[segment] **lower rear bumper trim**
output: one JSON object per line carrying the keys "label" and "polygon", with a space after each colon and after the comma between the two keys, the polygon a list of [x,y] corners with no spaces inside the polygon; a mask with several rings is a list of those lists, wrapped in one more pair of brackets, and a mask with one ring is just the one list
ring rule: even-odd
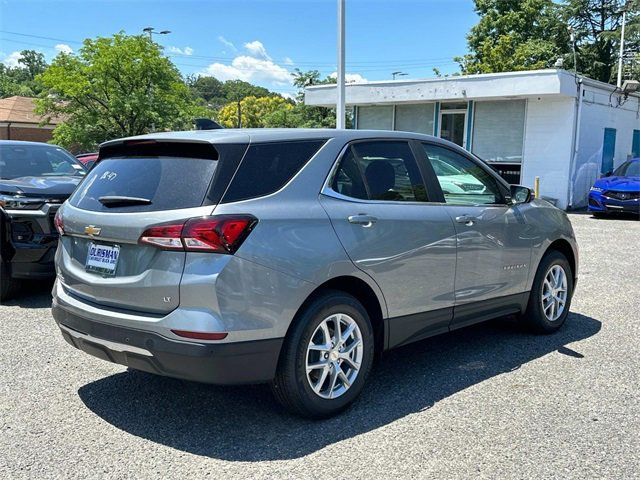
{"label": "lower rear bumper trim", "polygon": [[98,358],[139,370],[180,379],[223,385],[261,383],[270,381],[274,378],[281,349],[284,339],[279,338],[242,342],[212,344],[172,340],[156,333],[96,322],[67,311],[54,300],[52,312],[65,340],[74,347]]}

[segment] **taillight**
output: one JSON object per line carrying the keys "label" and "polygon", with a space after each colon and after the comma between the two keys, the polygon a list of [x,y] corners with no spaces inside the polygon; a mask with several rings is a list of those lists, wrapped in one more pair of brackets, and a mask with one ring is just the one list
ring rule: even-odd
{"label": "taillight", "polygon": [[60,236],[64,235],[64,225],[61,213],[61,209],[58,209],[54,217],[54,225]]}
{"label": "taillight", "polygon": [[235,253],[257,223],[257,219],[250,215],[218,215],[220,216],[200,217],[189,219],[184,223],[168,224],[153,226],[144,231],[140,238],[140,243],[148,244],[165,250],[179,250],[231,254]]}
{"label": "taillight", "polygon": [[154,226],[149,228],[142,233],[139,242],[149,244],[162,249],[173,250],[183,250],[183,245],[181,239],[181,234],[184,224],[180,223],[181,224],[171,224]]}
{"label": "taillight", "polygon": [[223,332],[199,332],[179,330],[171,330],[171,332],[178,336],[186,338],[196,339],[203,340],[221,340],[227,337],[229,333]]}

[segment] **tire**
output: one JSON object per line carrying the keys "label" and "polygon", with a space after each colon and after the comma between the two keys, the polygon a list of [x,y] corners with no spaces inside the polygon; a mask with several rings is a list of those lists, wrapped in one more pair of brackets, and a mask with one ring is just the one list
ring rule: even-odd
{"label": "tire", "polygon": [[0,258],[0,302],[3,302],[11,298],[15,290],[16,280],[12,279],[9,273],[9,269],[5,262]]}
{"label": "tire", "polygon": [[[272,390],[277,400],[289,411],[302,417],[318,419],[332,416],[346,409],[361,393],[371,369],[374,357],[374,334],[369,317],[365,309],[359,301],[351,295],[336,290],[328,290],[311,301],[298,315],[284,343],[276,375],[271,385]],[[342,339],[344,351],[341,355],[337,349],[308,349],[312,342],[314,346],[328,345],[335,340],[336,320],[340,323],[342,334],[346,334],[349,327],[353,330],[348,336]],[[311,364],[323,364],[324,367],[312,369],[309,378],[307,374],[307,361]],[[338,355],[350,356],[351,360],[335,357]],[[312,383],[319,390],[318,394],[312,387]],[[351,386],[347,386],[343,379],[348,380]],[[335,387],[330,383],[336,378]],[[359,363],[359,370],[354,368]],[[359,336],[360,343],[355,342]],[[328,328],[323,330],[322,324]]]}
{"label": "tire", "polygon": [[[551,251],[545,255],[539,264],[530,294],[528,305],[523,318],[530,329],[537,333],[553,333],[562,327],[569,313],[573,292],[574,283],[572,269],[566,257],[558,251]],[[556,272],[561,271],[564,276],[564,281],[559,284],[560,288],[556,290],[553,280],[545,285],[545,280],[552,271]],[[561,299],[565,288],[564,304],[560,308],[560,303],[553,300],[554,296]],[[543,297],[547,297],[551,287],[551,298],[545,299],[543,307]]]}

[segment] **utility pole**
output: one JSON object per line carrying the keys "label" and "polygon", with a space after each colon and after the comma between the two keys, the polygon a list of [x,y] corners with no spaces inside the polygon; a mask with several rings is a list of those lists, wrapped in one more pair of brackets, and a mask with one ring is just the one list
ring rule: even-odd
{"label": "utility pole", "polygon": [[337,91],[336,114],[336,129],[345,129],[346,114],[345,105],[345,0],[337,0],[338,13],[337,18],[337,45]]}
{"label": "utility pole", "polygon": [[626,4],[623,8],[622,15],[623,13],[622,20],[621,35],[620,44],[620,48],[618,64],[617,81],[617,88],[621,88],[622,84],[623,56],[624,58],[624,41],[625,31],[626,15],[627,7]]}

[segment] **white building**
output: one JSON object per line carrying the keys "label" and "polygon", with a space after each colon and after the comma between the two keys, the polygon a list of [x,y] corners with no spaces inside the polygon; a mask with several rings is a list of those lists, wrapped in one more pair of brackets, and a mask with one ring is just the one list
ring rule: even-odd
{"label": "white building", "polygon": [[[355,128],[401,130],[426,133],[448,139],[471,151],[494,166],[510,182],[533,186],[535,176],[540,176],[540,195],[553,201],[561,208],[578,208],[586,206],[589,189],[598,176],[615,168],[630,157],[640,156],[640,95],[634,94],[623,96],[614,86],[584,77],[576,77],[566,70],[539,70],[416,80],[404,80],[348,84],[346,88],[346,103],[354,110]],[[307,105],[336,106],[336,85],[309,86],[304,92]]]}

